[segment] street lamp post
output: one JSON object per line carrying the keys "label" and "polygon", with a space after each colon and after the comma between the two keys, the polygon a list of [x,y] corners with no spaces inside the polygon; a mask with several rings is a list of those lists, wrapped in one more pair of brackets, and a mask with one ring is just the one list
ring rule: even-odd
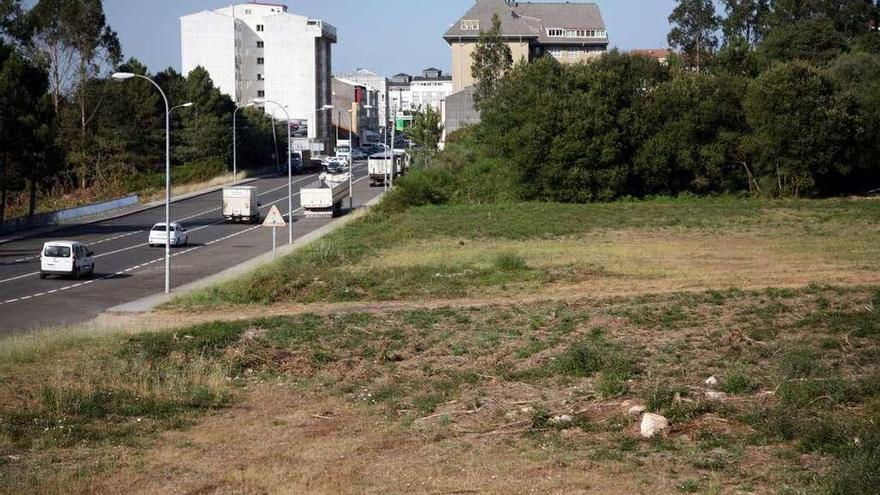
{"label": "street lamp post", "polygon": [[288,170],[288,210],[289,220],[288,224],[289,238],[289,244],[293,244],[293,225],[292,184],[292,168],[290,148],[291,147],[290,116],[286,108],[278,102],[262,98],[256,98],[251,101],[251,103],[256,104],[271,103],[277,106],[283,111],[287,118],[287,133],[288,137],[287,142]]}
{"label": "street lamp post", "polygon": [[237,112],[243,108],[252,107],[254,103],[249,103],[243,106],[237,106],[233,113],[233,185],[237,184],[237,135],[236,116]]}
{"label": "street lamp post", "polygon": [[[165,225],[166,229],[165,264],[165,294],[170,293],[170,276],[171,266],[170,261],[171,257],[170,252],[170,217],[171,183],[170,156],[170,119],[172,108],[170,108],[167,96],[160,86],[154,81],[148,77],[130,72],[117,72],[112,75],[113,79],[123,81],[135,78],[143,79],[149,82],[158,89],[163,98],[166,110],[166,170]],[[192,106],[191,102],[174,108],[179,108]]]}

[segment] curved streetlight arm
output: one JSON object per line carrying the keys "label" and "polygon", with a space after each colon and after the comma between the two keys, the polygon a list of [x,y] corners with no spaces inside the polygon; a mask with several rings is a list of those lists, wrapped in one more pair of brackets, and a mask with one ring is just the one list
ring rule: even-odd
{"label": "curved streetlight arm", "polygon": [[258,98],[251,100],[250,104],[270,103],[279,107],[284,113],[287,118],[286,126],[287,128],[287,141],[286,150],[288,158],[288,213],[289,219],[288,224],[289,244],[293,245],[293,231],[292,178],[291,146],[292,146],[290,127],[291,118],[289,113],[285,107],[276,101],[263,98]]}
{"label": "curved streetlight arm", "polygon": [[165,220],[166,239],[165,252],[165,293],[170,293],[170,229],[171,170],[170,169],[170,118],[171,110],[167,96],[159,84],[150,78],[139,74],[118,72],[113,74],[113,78],[119,80],[125,80],[133,78],[139,78],[147,81],[153,85],[160,93],[164,101],[166,112],[166,183]]}
{"label": "curved streetlight arm", "polygon": [[184,104],[183,104],[172,107],[169,111],[169,113],[173,113],[174,111],[175,110],[183,108],[188,108],[193,106],[193,103],[189,102]]}

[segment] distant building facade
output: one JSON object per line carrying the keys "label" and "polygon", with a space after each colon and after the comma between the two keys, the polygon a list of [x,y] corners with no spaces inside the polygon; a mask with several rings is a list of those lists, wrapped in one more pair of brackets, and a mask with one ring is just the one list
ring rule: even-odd
{"label": "distant building facade", "polygon": [[389,109],[388,93],[389,87],[389,81],[385,76],[363,68],[359,68],[353,71],[337,73],[336,77],[341,80],[348,81],[358,85],[362,85],[377,92],[378,98],[378,118],[381,128],[388,121]]}
{"label": "distant building facade", "polygon": [[389,92],[389,110],[391,118],[395,118],[398,114],[411,112],[413,110],[412,87],[413,76],[405,73],[400,73],[393,76],[390,80],[388,88]]}
{"label": "distant building facade", "polygon": [[336,147],[335,136],[337,127],[339,139],[352,140],[355,147],[367,142],[377,142],[379,126],[378,92],[363,85],[359,85],[347,80],[334,77],[332,82],[333,94],[333,109],[326,110],[330,115],[334,131],[332,147]]}
{"label": "distant building facade", "polygon": [[629,51],[630,54],[642,56],[657,60],[660,64],[665,66],[669,64],[669,60],[673,53],[671,49],[665,48],[661,48],[659,49],[634,49]]}
{"label": "distant building facade", "polygon": [[[329,145],[331,122],[320,108],[332,102],[331,79],[332,46],[337,40],[336,28],[322,21],[288,13],[286,5],[254,2],[234,5],[212,11],[204,11],[180,17],[182,68],[185,75],[199,65],[204,67],[220,90],[231,97],[238,105],[244,105],[256,98],[264,98],[276,101],[286,108],[292,119],[291,125],[303,132],[308,141],[307,145],[313,152]],[[274,104],[259,105],[276,119],[285,119],[285,113]]]}
{"label": "distant building facade", "polygon": [[452,76],[444,75],[442,71],[434,68],[423,69],[422,76],[412,78],[410,87],[411,97],[411,104],[414,111],[424,106],[430,106],[435,110],[439,112],[441,109],[441,102],[452,93]]}
{"label": "distant building facade", "polygon": [[444,34],[444,40],[451,46],[453,92],[459,92],[475,83],[472,73],[472,56],[481,32],[491,30],[493,14],[497,14],[501,21],[502,38],[510,49],[515,63],[519,61],[530,61],[542,56],[549,55],[564,63],[588,62],[606,52],[609,42],[607,30],[599,7],[591,3],[563,2],[547,3],[504,0],[476,0],[475,5]]}

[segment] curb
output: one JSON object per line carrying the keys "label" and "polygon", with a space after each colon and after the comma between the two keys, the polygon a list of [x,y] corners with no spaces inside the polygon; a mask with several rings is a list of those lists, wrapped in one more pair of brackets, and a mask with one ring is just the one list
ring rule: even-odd
{"label": "curb", "polygon": [[[92,219],[81,223],[69,223],[59,224],[49,227],[44,227],[27,231],[21,235],[0,239],[0,245],[18,241],[65,229],[72,226],[78,226],[87,225],[122,218],[160,207],[165,204],[165,200],[158,200],[153,202],[138,206],[129,211],[119,213]],[[172,198],[171,203],[183,201],[215,192],[229,186],[230,184],[212,186],[208,188]],[[259,175],[241,180],[236,184],[245,184],[276,175],[276,173]]]}
{"label": "curb", "polygon": [[[237,278],[262,266],[271,264],[274,260],[271,251],[215,274],[174,289],[170,294],[161,293],[110,308],[103,313],[114,315],[137,314],[149,312],[181,295],[193,292],[210,286]],[[276,256],[280,258],[327,235],[364,216],[368,210],[380,201],[386,193],[381,193],[364,205],[349,214],[294,240],[293,244],[289,244],[278,248]]]}

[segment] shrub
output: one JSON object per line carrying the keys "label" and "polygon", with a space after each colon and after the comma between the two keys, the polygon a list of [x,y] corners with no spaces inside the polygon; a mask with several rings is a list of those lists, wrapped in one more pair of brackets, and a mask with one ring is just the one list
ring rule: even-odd
{"label": "shrub", "polygon": [[873,431],[859,440],[858,444],[853,445],[842,455],[829,474],[819,491],[820,495],[876,495],[880,482],[880,430],[875,426]]}
{"label": "shrub", "polygon": [[580,376],[591,376],[598,372],[614,375],[616,380],[624,380],[635,374],[635,364],[629,354],[620,344],[609,342],[600,334],[586,338],[571,345],[566,352],[557,358],[555,364],[557,371],[567,375]]}
{"label": "shrub", "polygon": [[145,360],[154,360],[167,357],[173,352],[180,352],[187,355],[214,354],[237,341],[245,329],[245,325],[241,323],[229,322],[214,322],[193,327],[183,332],[161,332],[140,334],[129,338],[123,347],[122,352],[123,356],[138,356]]}
{"label": "shrub", "polygon": [[729,394],[734,394],[734,395],[751,393],[755,391],[759,388],[759,384],[754,380],[743,370],[735,370],[726,374],[722,379],[720,383],[720,389]]}
{"label": "shrub", "polygon": [[499,255],[494,259],[493,266],[497,269],[504,272],[511,272],[528,270],[529,266],[523,258],[513,253],[504,253]]}

